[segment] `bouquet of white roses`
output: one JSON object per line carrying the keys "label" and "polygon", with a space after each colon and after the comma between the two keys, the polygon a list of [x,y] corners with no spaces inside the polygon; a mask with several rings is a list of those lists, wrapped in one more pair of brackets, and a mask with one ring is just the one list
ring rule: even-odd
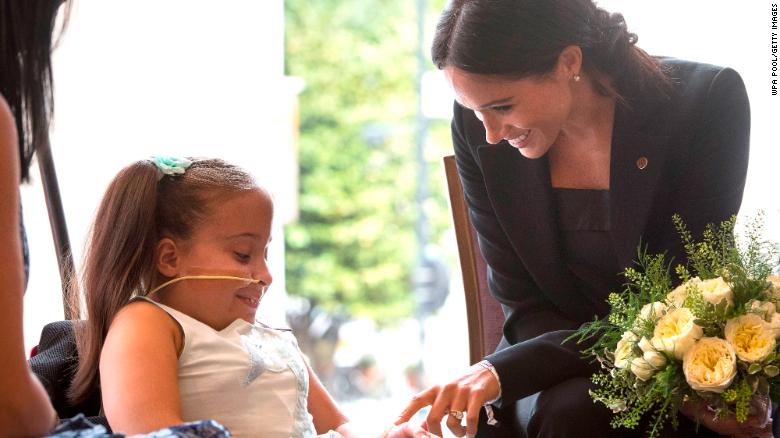
{"label": "bouquet of white roses", "polygon": [[733,415],[738,422],[746,422],[752,399],[759,397],[780,399],[780,351],[777,340],[780,336],[780,279],[771,274],[777,263],[775,248],[762,240],[760,221],[755,219],[747,228],[744,243],[738,244],[734,237],[735,218],[705,229],[702,240],[695,242],[679,216],[672,218],[683,240],[689,264],[676,266],[675,271],[681,283],[674,288],[670,269],[671,265],[663,255],[649,255],[640,250],[638,263],[641,269],[626,269],[624,273],[627,280],[624,293],[611,293],[608,299],[611,309],[608,318],[587,323],[575,335],[580,341],[595,338],[595,343],[584,352],[599,361],[602,369],[592,377],[597,388],[590,393],[593,399],[604,404],[614,412],[612,427],[636,428],[642,417],[649,417],[648,436],[657,436],[668,423],[677,428],[677,413],[684,402],[705,404],[718,419]]}

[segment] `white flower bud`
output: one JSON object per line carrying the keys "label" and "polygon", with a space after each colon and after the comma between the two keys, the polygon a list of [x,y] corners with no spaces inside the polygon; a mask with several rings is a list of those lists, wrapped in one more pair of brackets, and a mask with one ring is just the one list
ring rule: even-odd
{"label": "white flower bud", "polygon": [[654,367],[645,360],[644,357],[637,357],[631,360],[631,366],[630,370],[637,378],[643,381],[647,381],[653,376],[656,371],[655,367]]}
{"label": "white flower bud", "polygon": [[614,367],[623,369],[627,368],[629,364],[628,359],[637,340],[637,336],[631,331],[625,331],[618,342],[614,354]]}
{"label": "white flower bud", "polygon": [[665,314],[667,307],[664,303],[660,302],[652,302],[644,305],[640,311],[639,315],[643,320],[655,322]]}

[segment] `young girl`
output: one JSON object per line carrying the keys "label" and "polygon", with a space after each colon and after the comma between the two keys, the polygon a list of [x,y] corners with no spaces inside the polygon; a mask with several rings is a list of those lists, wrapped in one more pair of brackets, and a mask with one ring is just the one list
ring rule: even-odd
{"label": "young girl", "polygon": [[[85,258],[82,286],[88,314],[86,327],[78,334],[80,361],[71,389],[74,402],[82,398],[99,377],[105,414],[113,430],[133,435],[188,421],[214,419],[225,425],[235,436],[307,437],[326,432],[331,436],[354,436],[345,418],[304,360],[291,333],[255,322],[255,313],[272,279],[266,260],[274,208],[270,197],[244,170],[220,160],[156,158],[137,162],[123,169],[111,183],[98,209]],[[390,430],[388,436],[426,436],[427,432],[404,425]]]}

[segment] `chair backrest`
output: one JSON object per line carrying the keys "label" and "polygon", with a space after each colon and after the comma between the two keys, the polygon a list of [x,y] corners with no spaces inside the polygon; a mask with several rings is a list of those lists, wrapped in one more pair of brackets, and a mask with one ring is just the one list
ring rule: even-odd
{"label": "chair backrest", "polygon": [[79,319],[78,300],[73,300],[70,296],[72,289],[68,286],[70,281],[76,278],[67,228],[58,181],[49,142],[45,141],[37,146],[36,157],[39,165],[40,175],[49,217],[62,284],[62,298],[65,320]]}
{"label": "chair backrest", "polygon": [[83,323],[83,320],[64,320],[47,324],[43,329],[36,353],[27,361],[30,368],[36,375],[46,390],[59,418],[67,419],[81,413],[94,423],[107,426],[107,421],[101,414],[101,394],[98,382],[92,387],[85,401],[73,406],[68,399],[67,393],[79,361],[75,338],[74,325]]}
{"label": "chair backrest", "polygon": [[477,235],[471,223],[463,191],[454,156],[447,156],[443,158],[446,175],[451,209],[458,248],[466,302],[469,343],[470,363],[476,363],[495,350],[501,338],[504,319],[504,315],[499,303],[493,298],[489,291],[487,279],[487,267],[478,246]]}

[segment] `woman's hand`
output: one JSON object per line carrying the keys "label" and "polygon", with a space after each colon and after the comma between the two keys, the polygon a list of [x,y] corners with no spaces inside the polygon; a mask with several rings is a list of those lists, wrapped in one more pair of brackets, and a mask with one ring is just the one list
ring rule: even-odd
{"label": "woman's hand", "polygon": [[742,423],[738,422],[733,415],[724,418],[716,419],[714,414],[704,403],[687,401],[681,407],[679,411],[692,420],[698,422],[716,433],[737,438],[750,438],[754,437],[773,438],[771,413],[772,409],[771,400],[765,396],[754,396],[750,403],[749,415],[746,421]]}
{"label": "woman's hand", "polygon": [[[397,425],[408,421],[417,411],[426,406],[431,406],[431,410],[426,418],[427,429],[435,435],[442,436],[441,421],[446,415],[447,419],[446,425],[457,438],[466,435],[472,437],[476,435],[480,410],[486,402],[493,400],[499,396],[499,384],[492,372],[479,365],[473,365],[464,375],[442,386],[434,386],[416,395],[403,411],[396,422]],[[464,418],[467,426],[461,425]]]}

